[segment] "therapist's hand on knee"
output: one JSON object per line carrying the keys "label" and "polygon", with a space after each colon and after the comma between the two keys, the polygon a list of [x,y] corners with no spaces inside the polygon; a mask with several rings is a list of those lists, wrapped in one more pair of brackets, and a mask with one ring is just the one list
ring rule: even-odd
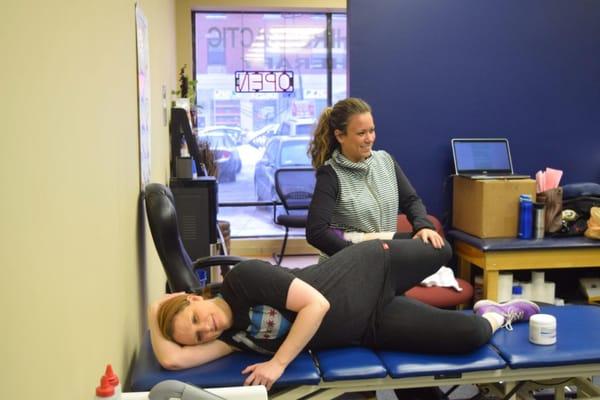
{"label": "therapist's hand on knee", "polygon": [[357,232],[344,232],[344,239],[351,242],[355,244],[365,241],[378,239],[381,240],[393,240],[395,232],[389,232],[385,231],[383,232],[373,232],[369,233]]}
{"label": "therapist's hand on knee", "polygon": [[427,228],[423,228],[416,233],[413,237],[413,239],[419,239],[426,243],[430,243],[433,247],[437,249],[441,249],[444,245],[444,240],[436,231]]}

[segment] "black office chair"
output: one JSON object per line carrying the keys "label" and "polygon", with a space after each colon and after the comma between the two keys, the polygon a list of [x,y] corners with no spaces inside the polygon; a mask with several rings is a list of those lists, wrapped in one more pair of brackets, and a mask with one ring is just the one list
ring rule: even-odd
{"label": "black office chair", "polygon": [[220,287],[219,283],[213,283],[203,287],[196,272],[200,269],[207,271],[214,266],[221,266],[221,272],[224,276],[231,266],[241,262],[243,258],[232,256],[208,256],[192,261],[183,244],[178,226],[174,197],[170,189],[164,185],[156,183],[146,185],[144,195],[148,220],[154,243],[167,277],[167,292],[173,292],[184,291],[198,294],[217,293]]}
{"label": "black office chair", "polygon": [[290,228],[306,228],[308,209],[313,195],[316,178],[314,168],[296,168],[283,168],[276,170],[274,175],[275,189],[280,200],[285,210],[285,214],[276,215],[274,223],[285,227],[285,234],[280,252],[276,257],[278,266],[280,265],[284,255]]}

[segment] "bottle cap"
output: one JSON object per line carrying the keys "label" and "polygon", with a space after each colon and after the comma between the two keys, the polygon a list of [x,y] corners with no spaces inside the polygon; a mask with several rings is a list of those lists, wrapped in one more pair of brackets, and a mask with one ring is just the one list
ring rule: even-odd
{"label": "bottle cap", "polygon": [[512,288],[512,294],[515,295],[521,295],[523,293],[523,289],[521,285],[514,285]]}
{"label": "bottle cap", "polygon": [[107,398],[113,396],[115,392],[114,386],[110,383],[108,377],[104,376],[102,376],[101,380],[101,384],[96,389],[96,396],[102,398]]}
{"label": "bottle cap", "polygon": [[107,364],[104,376],[108,378],[109,383],[113,386],[117,386],[120,382],[118,377],[114,372],[111,364]]}

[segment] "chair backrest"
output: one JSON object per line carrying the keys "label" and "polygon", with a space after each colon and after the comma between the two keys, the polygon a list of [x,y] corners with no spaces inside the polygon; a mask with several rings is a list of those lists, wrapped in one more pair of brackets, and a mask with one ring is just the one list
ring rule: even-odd
{"label": "chair backrest", "polygon": [[152,183],[145,186],[145,191],[144,195],[148,220],[154,243],[167,277],[169,287],[172,292],[182,291],[199,293],[203,290],[198,278],[192,270],[192,261],[184,247],[179,230],[174,198],[170,189],[164,185],[157,183]]}
{"label": "chair backrest", "polygon": [[[399,214],[397,218],[397,226],[396,228],[397,232],[412,232],[413,228],[405,214]],[[427,217],[433,224],[437,232],[444,238],[444,233],[442,225],[440,221],[434,216],[428,214]]]}
{"label": "chair backrest", "polygon": [[274,178],[276,191],[286,211],[295,210],[308,210],[312,198],[316,181],[315,171],[313,168],[304,167],[300,168],[282,168],[275,171]]}

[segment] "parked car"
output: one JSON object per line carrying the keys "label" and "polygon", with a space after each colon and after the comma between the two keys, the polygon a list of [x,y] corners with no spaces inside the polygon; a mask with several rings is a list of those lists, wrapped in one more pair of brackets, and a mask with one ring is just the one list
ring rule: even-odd
{"label": "parked car", "polygon": [[224,132],[211,132],[209,133],[199,134],[197,137],[199,142],[204,142],[208,143],[209,148],[213,153],[218,169],[218,176],[219,182],[234,182],[236,179],[236,174],[240,172],[242,167],[240,155],[232,138]]}
{"label": "parked car", "polygon": [[255,164],[254,181],[256,197],[258,201],[271,201],[277,199],[274,182],[274,174],[277,169],[287,167],[311,167],[311,161],[307,153],[310,136],[275,136],[267,143],[263,157]]}
{"label": "parked car", "polygon": [[315,125],[315,120],[311,118],[307,118],[299,119],[294,118],[282,122],[274,135],[285,136],[311,135],[314,129]]}
{"label": "parked car", "polygon": [[198,136],[207,135],[217,133],[224,133],[228,135],[232,139],[236,145],[242,144],[243,140],[244,134],[241,128],[234,126],[215,125],[206,127],[199,131]]}
{"label": "parked car", "polygon": [[290,136],[311,135],[314,129],[316,120],[312,119],[294,119],[287,120],[276,124],[270,124],[256,131],[247,139],[247,143],[257,148],[264,147],[269,139],[274,136]]}
{"label": "parked car", "polygon": [[247,136],[247,143],[256,148],[260,148],[265,146],[268,140],[275,135],[279,128],[280,124],[276,123],[272,123],[274,124],[269,124],[255,131]]}

